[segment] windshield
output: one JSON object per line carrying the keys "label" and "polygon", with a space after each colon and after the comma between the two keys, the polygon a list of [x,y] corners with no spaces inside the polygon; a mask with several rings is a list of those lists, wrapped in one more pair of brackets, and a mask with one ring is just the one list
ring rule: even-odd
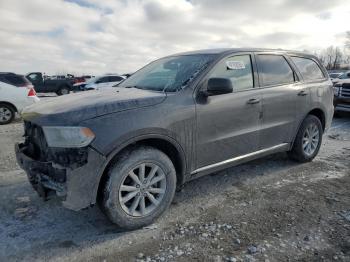
{"label": "windshield", "polygon": [[174,92],[187,86],[195,77],[201,71],[214,59],[213,55],[197,54],[199,55],[187,55],[168,57],[157,60],[144,67],[119,84],[118,87],[133,87],[143,89],[158,91]]}
{"label": "windshield", "polygon": [[339,76],[339,79],[345,79],[349,78],[349,75],[348,75],[350,72],[345,72],[347,73],[343,73],[343,74]]}
{"label": "windshield", "polygon": [[337,78],[342,74],[338,73],[331,73],[328,75],[332,78]]}

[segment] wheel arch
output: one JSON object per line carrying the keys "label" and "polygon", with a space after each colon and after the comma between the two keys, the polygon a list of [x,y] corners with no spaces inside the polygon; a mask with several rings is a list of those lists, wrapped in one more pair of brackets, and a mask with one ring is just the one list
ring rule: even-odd
{"label": "wheel arch", "polygon": [[0,99],[0,104],[5,104],[13,108],[15,112],[19,112],[18,111],[17,107],[13,104],[9,102],[5,101],[1,101]]}
{"label": "wheel arch", "polygon": [[318,118],[320,121],[322,125],[323,131],[325,131],[326,119],[325,113],[321,108],[317,107],[309,111],[300,122],[297,129],[296,130],[293,140],[291,144],[291,148],[293,147],[297,134],[303,122],[307,116],[312,115]]}
{"label": "wheel arch", "polygon": [[129,140],[116,148],[107,156],[106,162],[103,169],[100,173],[97,181],[97,185],[94,196],[94,199],[97,200],[100,196],[107,178],[107,174],[109,169],[114,162],[117,161],[119,156],[124,152],[133,148],[143,146],[150,146],[155,148],[167,155],[174,165],[176,171],[177,181],[177,186],[181,186],[185,182],[186,166],[186,159],[184,151],[179,143],[174,139],[165,135],[161,135],[151,134],[149,135],[142,135]]}
{"label": "wheel arch", "polygon": [[58,87],[59,90],[63,88],[68,88],[66,89],[71,90],[71,86],[67,83],[62,83],[64,84],[60,84]]}
{"label": "wheel arch", "polygon": [[324,111],[322,109],[318,108],[315,108],[309,112],[305,117],[309,115],[313,115],[317,117],[320,121],[322,125],[323,131],[325,131],[326,120],[326,116]]}

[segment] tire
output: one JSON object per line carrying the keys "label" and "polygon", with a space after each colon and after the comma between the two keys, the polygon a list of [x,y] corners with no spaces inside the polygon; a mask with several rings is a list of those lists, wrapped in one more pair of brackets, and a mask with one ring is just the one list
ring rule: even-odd
{"label": "tire", "polygon": [[323,130],[322,125],[320,121],[316,116],[312,115],[308,115],[303,121],[299,129],[294,142],[292,149],[288,153],[289,157],[294,160],[303,163],[312,161],[319,151],[322,141]]}
{"label": "tire", "polygon": [[[101,209],[113,223],[124,229],[136,229],[150,224],[156,220],[170,205],[174,196],[176,187],[176,172],[173,164],[169,158],[163,152],[151,147],[139,147],[134,149],[124,152],[114,164],[109,169],[101,201]],[[142,174],[144,174],[145,180],[142,179]],[[156,182],[151,186],[152,182]],[[153,199],[149,195],[153,195]],[[152,172],[154,173],[151,179]]]}
{"label": "tire", "polygon": [[57,95],[62,96],[60,95],[65,95],[70,93],[70,91],[68,87],[64,86],[65,87],[62,87],[58,90]]}
{"label": "tire", "polygon": [[12,122],[15,116],[15,110],[12,106],[5,103],[0,103],[0,125],[3,125],[8,124]]}

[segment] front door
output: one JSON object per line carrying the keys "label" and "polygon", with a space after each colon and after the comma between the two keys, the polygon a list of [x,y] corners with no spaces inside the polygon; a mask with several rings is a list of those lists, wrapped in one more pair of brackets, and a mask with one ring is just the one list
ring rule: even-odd
{"label": "front door", "polygon": [[211,71],[205,79],[200,90],[206,90],[207,82],[209,78],[217,77],[222,78],[228,78],[232,81],[233,89],[233,93],[210,96],[204,99],[197,99],[196,109],[197,125],[196,165],[197,169],[214,164],[220,164],[220,162],[257,151],[259,147],[259,139],[260,119],[262,107],[261,100],[261,91],[255,87],[254,66],[252,54],[241,54],[228,57],[220,61]]}
{"label": "front door", "polygon": [[44,87],[44,84],[42,76],[40,73],[32,73],[26,76],[28,79],[33,85],[36,92],[42,92],[46,91]]}

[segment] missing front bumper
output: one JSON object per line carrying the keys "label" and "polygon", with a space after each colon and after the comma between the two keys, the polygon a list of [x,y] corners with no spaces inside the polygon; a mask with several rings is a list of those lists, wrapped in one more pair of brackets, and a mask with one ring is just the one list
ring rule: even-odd
{"label": "missing front bumper", "polygon": [[86,164],[77,168],[64,167],[52,162],[43,162],[32,159],[31,157],[27,155],[27,147],[23,144],[16,144],[15,149],[17,161],[22,169],[26,171],[30,183],[40,196],[46,199],[50,196],[55,195],[63,199],[63,205],[67,208],[74,210],[79,210],[88,207],[96,202],[95,196],[96,187],[98,184],[102,168],[104,167],[105,161],[105,157],[100,154],[91,148],[88,148],[88,159]]}

